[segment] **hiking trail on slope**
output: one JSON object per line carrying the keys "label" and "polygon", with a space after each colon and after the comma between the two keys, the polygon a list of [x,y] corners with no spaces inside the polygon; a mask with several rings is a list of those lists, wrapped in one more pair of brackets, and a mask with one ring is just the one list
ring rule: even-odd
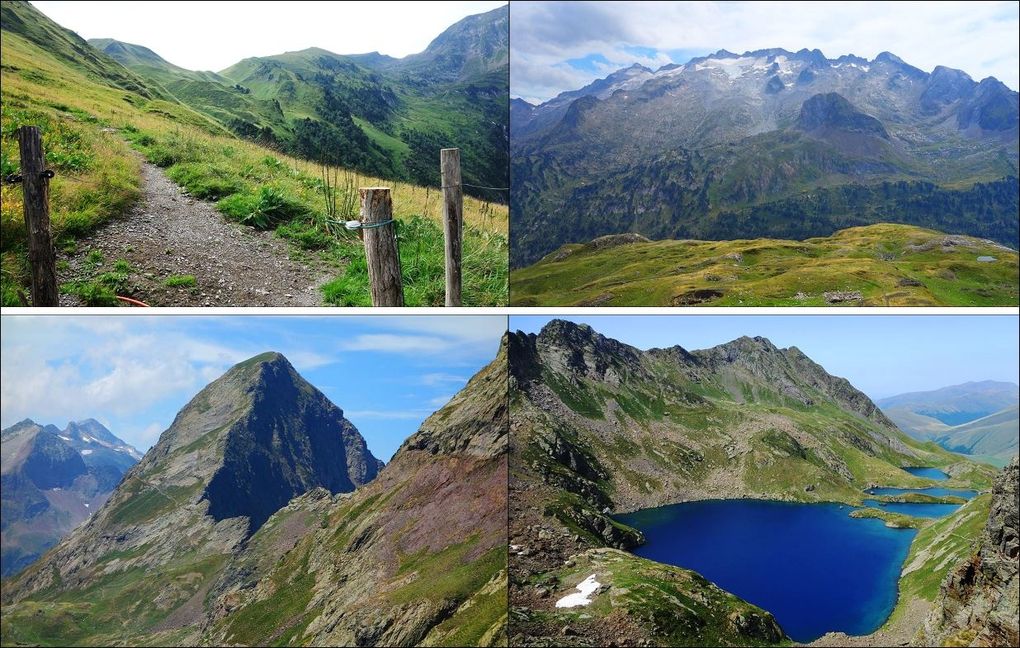
{"label": "hiking trail on slope", "polygon": [[[167,177],[163,170],[144,161],[142,168],[143,192],[139,200],[124,216],[113,219],[88,236],[79,240],[73,254],[58,253],[58,260],[66,260],[67,264],[58,264],[58,283],[87,280],[96,272],[95,263],[90,263],[89,254],[95,250],[102,253],[104,261],[99,272],[109,271],[116,260],[125,260],[133,267],[124,289],[117,292],[155,306],[322,306],[322,296],[318,286],[336,273],[335,269],[309,266],[291,257],[292,246],[273,234],[229,221],[208,202],[193,198]],[[166,286],[167,278],[189,275],[195,277],[195,286]],[[61,294],[60,306],[82,306],[79,296]]]}

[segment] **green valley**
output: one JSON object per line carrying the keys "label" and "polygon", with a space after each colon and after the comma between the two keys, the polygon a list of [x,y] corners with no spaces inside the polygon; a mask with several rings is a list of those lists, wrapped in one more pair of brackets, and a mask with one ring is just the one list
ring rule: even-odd
{"label": "green valley", "polygon": [[[246,238],[248,229],[268,232],[281,243],[271,255],[276,265],[296,267],[307,285],[307,304],[369,305],[367,270],[361,241],[341,223],[357,217],[358,186],[391,186],[399,234],[406,304],[431,306],[443,302],[442,196],[438,188],[438,148],[461,146],[464,182],[505,188],[505,17],[498,12],[466,18],[425,52],[396,62],[307,52],[265,62],[280,74],[322,76],[322,84],[304,83],[290,100],[267,96],[282,89],[259,81],[260,64],[245,61],[232,68],[239,78],[175,68],[147,48],[106,40],[90,45],[23,2],[3,2],[1,173],[6,176],[19,170],[16,128],[29,124],[40,126],[49,166],[56,172],[49,191],[52,229],[59,255],[58,274],[69,305],[114,305],[119,294],[160,305],[218,302],[257,305],[250,296],[221,292],[241,270],[224,277],[187,263],[187,256],[216,256],[192,235],[182,249],[157,264],[162,249],[146,249],[118,240],[117,233],[148,208],[153,189],[145,178],[169,176],[184,196],[160,196],[165,202],[212,201],[221,215],[223,237]],[[501,305],[507,298],[507,212],[501,192],[479,190],[464,200],[464,305]],[[4,184],[0,200],[3,304],[10,306],[25,304],[29,273],[20,188]],[[268,274],[279,283],[258,287],[278,306],[284,295],[305,289]],[[246,243],[239,253],[241,267],[265,252]],[[179,275],[195,277],[191,286],[165,285]],[[369,70],[369,64],[385,65],[387,72]],[[492,112],[501,101],[504,112]]]}

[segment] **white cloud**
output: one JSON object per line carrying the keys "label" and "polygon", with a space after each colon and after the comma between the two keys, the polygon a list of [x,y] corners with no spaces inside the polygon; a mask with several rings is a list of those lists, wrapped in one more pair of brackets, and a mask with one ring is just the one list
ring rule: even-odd
{"label": "white cloud", "polygon": [[445,373],[428,373],[421,376],[421,384],[428,386],[437,386],[447,384],[462,384],[467,382],[468,378],[464,376]]}
{"label": "white cloud", "polygon": [[161,434],[169,427],[157,422],[153,422],[133,435],[134,437],[143,441],[146,446],[155,444]]}
{"label": "white cloud", "polygon": [[38,1],[32,3],[48,17],[85,38],[112,38],[148,47],[170,62],[188,69],[219,71],[250,56],[266,56],[318,46],[342,55],[377,51],[399,58],[424,50],[428,43],[457,21],[469,15],[485,12],[505,4],[500,1],[436,2],[247,2],[242,5],[231,2],[58,2]]}
{"label": "white cloud", "polygon": [[342,344],[342,348],[349,351],[370,351],[396,353],[425,353],[430,354],[445,351],[449,346],[448,342],[438,337],[415,335],[381,334],[361,334]]}
{"label": "white cloud", "polygon": [[1016,36],[1020,26],[1020,13],[1017,2],[861,2],[841,3],[735,2],[567,2],[529,2],[517,0],[511,4],[511,91],[513,95],[547,99],[564,90],[576,89],[603,75],[604,70],[588,72],[565,66],[564,61],[600,53],[619,69],[636,62],[650,66],[647,58],[624,47],[651,47],[661,52],[674,50],[711,52],[722,49],[739,52],[772,47],[819,49],[831,58],[850,53],[871,59],[883,51],[891,51],[909,63],[930,72],[938,64],[963,70],[976,79],[994,76],[1015,90],[1020,86],[1020,45]]}
{"label": "white cloud", "polygon": [[338,361],[337,357],[309,350],[293,350],[283,352],[285,356],[295,367],[300,372],[305,371],[332,364]]}
{"label": "white cloud", "polygon": [[451,394],[440,395],[429,400],[429,404],[437,409],[442,407],[448,403],[455,395]]}

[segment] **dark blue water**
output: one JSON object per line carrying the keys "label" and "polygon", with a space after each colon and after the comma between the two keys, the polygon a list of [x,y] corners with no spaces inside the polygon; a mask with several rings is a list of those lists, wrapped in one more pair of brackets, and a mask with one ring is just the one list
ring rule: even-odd
{"label": "dark blue water", "polygon": [[892,496],[907,493],[916,493],[925,494],[938,497],[947,496],[958,496],[969,500],[977,495],[977,491],[972,490],[939,488],[938,487],[919,489],[909,489],[881,487],[869,489],[866,492],[873,495],[883,495]]}
{"label": "dark blue water", "polygon": [[874,632],[887,618],[896,603],[899,573],[916,531],[886,528],[881,520],[849,518],[850,507],[833,504],[802,504],[749,500],[716,500],[666,506],[618,516],[621,521],[644,532],[648,542],[633,552],[641,557],[694,570],[722,588],[772,613],[788,635],[796,641],[807,642],[833,630],[858,635]]}
{"label": "dark blue water", "polygon": [[922,467],[903,467],[902,470],[918,477],[930,479],[938,481],[944,481],[949,479],[948,475],[942,471],[934,468]]}
{"label": "dark blue water", "polygon": [[955,504],[913,503],[901,503],[897,502],[881,503],[876,500],[864,500],[865,506],[922,518],[941,518],[955,511],[961,505]]}

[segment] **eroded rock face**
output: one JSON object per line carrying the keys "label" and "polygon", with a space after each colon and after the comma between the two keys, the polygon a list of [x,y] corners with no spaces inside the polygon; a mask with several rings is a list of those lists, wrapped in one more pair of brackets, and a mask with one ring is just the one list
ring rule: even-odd
{"label": "eroded rock face", "polygon": [[1014,646],[1019,644],[1018,620],[1020,597],[1018,575],[1018,558],[1020,552],[1020,512],[1018,508],[1018,484],[1020,477],[1019,459],[1015,458],[999,475],[994,486],[992,506],[978,551],[968,560],[951,572],[943,583],[937,600],[923,628],[923,645]]}

